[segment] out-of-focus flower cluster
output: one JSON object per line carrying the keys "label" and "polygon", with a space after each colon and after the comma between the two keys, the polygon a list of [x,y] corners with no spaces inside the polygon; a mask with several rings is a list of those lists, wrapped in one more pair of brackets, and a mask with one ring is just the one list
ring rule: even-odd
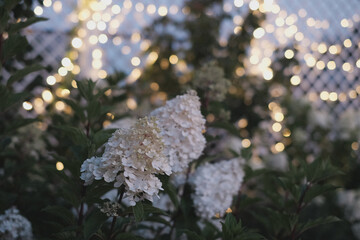
{"label": "out-of-focus flower cluster", "polygon": [[0,216],[0,239],[5,240],[13,240],[17,239],[26,240],[31,240],[33,237],[32,232],[32,228],[31,224],[26,218],[19,214],[19,210],[15,208],[11,208],[7,210],[6,209],[5,214],[1,215]]}
{"label": "out-of-focus flower cluster", "polygon": [[100,211],[104,213],[109,217],[114,217],[119,216],[118,213],[118,212],[121,208],[121,205],[119,203],[115,202],[112,202],[108,201],[99,206]]}
{"label": "out-of-focus flower cluster", "polygon": [[341,116],[339,120],[338,129],[339,134],[338,135],[340,139],[344,140],[355,139],[359,139],[360,137],[360,111],[356,111],[353,109],[347,109]]}
{"label": "out-of-focus flower cluster", "polygon": [[46,144],[43,138],[42,137],[43,131],[34,123],[32,124],[28,125],[18,129],[18,135],[13,136],[11,146],[15,148],[16,148],[16,145],[21,145],[22,151],[30,156],[31,156],[37,159],[39,158],[39,154],[46,155]]}
{"label": "out-of-focus flower cluster", "polygon": [[102,157],[95,157],[85,160],[81,168],[81,179],[85,180],[85,185],[89,185],[95,180],[103,179],[107,182],[115,182],[113,187],[119,187],[125,184],[125,195],[129,200],[131,205],[135,205],[137,201],[144,199],[153,200],[153,196],[157,195],[162,185],[156,174],[165,174],[170,175],[172,172],[181,171],[193,160],[200,156],[205,146],[206,141],[202,134],[204,127],[205,121],[200,111],[200,103],[195,91],[189,91],[188,93],[167,102],[165,106],[153,111],[150,118],[146,117],[138,120],[132,128],[128,129],[118,129],[108,141],[105,146],[105,150]]}
{"label": "out-of-focus flower cluster", "polygon": [[195,208],[198,215],[199,216],[206,219],[210,219],[217,215],[223,217],[226,211],[231,205],[234,197],[239,191],[243,181],[244,176],[244,172],[241,166],[240,159],[236,158],[231,160],[225,160],[212,164],[207,163],[197,168],[190,181],[193,184],[195,192],[192,196]]}
{"label": "out-of-focus flower cluster", "polygon": [[217,63],[213,61],[206,64],[199,70],[195,74],[193,83],[195,88],[200,89],[207,93],[208,100],[217,101],[223,101],[226,95],[231,84],[230,80],[229,80],[224,77],[224,73],[223,69],[216,64]]}
{"label": "out-of-focus flower cluster", "polygon": [[338,204],[342,207],[344,208],[344,215],[347,221],[353,222],[352,226],[352,230],[357,239],[360,239],[360,222],[359,224],[360,218],[360,192],[355,190],[340,190],[337,195],[338,197]]}

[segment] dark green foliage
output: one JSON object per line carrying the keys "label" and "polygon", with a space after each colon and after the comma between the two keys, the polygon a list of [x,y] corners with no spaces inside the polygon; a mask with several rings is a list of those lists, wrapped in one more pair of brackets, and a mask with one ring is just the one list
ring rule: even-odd
{"label": "dark green foliage", "polygon": [[257,233],[253,231],[248,230],[242,226],[241,219],[237,222],[234,216],[230,213],[226,216],[224,224],[223,222],[222,225],[222,235],[223,239],[236,240],[256,240],[265,239],[264,237]]}

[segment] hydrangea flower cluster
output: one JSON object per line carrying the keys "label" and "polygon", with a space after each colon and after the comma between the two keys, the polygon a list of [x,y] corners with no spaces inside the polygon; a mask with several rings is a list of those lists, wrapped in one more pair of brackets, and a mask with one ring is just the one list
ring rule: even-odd
{"label": "hydrangea flower cluster", "polygon": [[217,65],[215,61],[213,61],[204,65],[200,70],[195,73],[194,82],[195,87],[204,91],[208,93],[208,97],[212,100],[217,101],[223,101],[225,98],[229,88],[231,84],[230,80],[226,79],[224,76],[224,72],[222,68]]}
{"label": "hydrangea flower cluster", "polygon": [[212,164],[207,163],[197,168],[194,174],[191,178],[191,182],[194,186],[195,193],[192,196],[197,215],[205,219],[209,220],[216,215],[222,217],[226,211],[231,206],[233,198],[239,191],[244,177],[244,172],[240,164],[240,159],[237,158],[229,160],[225,160]]}
{"label": "hydrangea flower cluster", "polygon": [[161,128],[161,134],[164,140],[165,146],[165,151],[170,160],[170,164],[173,172],[182,172],[188,167],[189,163],[200,156],[205,147],[206,141],[202,133],[205,128],[205,120],[200,111],[200,101],[195,91],[191,90],[186,94],[179,96],[167,102],[165,106],[158,108],[149,114],[156,117],[158,126]]}
{"label": "hydrangea flower cluster", "polygon": [[5,214],[1,215],[0,216],[0,239],[7,240],[21,239],[22,240],[30,240],[33,238],[32,233],[32,228],[31,224],[26,218],[19,214],[19,210],[15,208],[11,208],[7,210],[6,209]]}
{"label": "hydrangea flower cluster", "polygon": [[126,129],[117,129],[105,145],[105,150],[102,157],[93,157],[84,161],[81,167],[81,179],[85,180],[85,185],[89,185],[95,180],[103,179],[107,182],[114,182],[114,187],[119,187],[125,185],[125,196],[129,199],[130,205],[135,205],[137,201],[144,199],[153,200],[153,196],[157,195],[162,186],[161,182],[155,175],[162,174],[170,175],[172,172],[181,171],[193,160],[200,156],[205,146],[206,141],[202,134],[204,127],[205,121],[200,111],[200,103],[199,99],[194,91],[190,91],[189,93],[167,102],[165,106],[158,109],[152,112],[150,118],[146,117],[138,120],[133,127]]}
{"label": "hydrangea flower cluster", "polygon": [[161,182],[154,174],[171,174],[171,170],[169,162],[164,153],[164,144],[155,120],[155,118],[145,118],[140,119],[134,126],[129,129],[118,129],[108,141],[105,146],[105,150],[103,156],[99,158],[94,157],[89,159],[84,162],[81,168],[82,173],[80,177],[84,180],[86,185],[91,184],[94,179],[98,180],[102,178],[107,182],[114,182],[115,188],[125,184],[126,189],[125,195],[129,198],[131,206],[141,199],[147,199],[152,201],[152,196],[157,194],[161,187]]}

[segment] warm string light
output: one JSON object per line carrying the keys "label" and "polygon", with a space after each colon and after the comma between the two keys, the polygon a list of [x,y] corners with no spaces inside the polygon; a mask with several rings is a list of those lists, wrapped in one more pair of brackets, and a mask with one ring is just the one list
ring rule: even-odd
{"label": "warm string light", "polygon": [[[124,55],[128,55],[133,52],[129,44],[124,44],[128,39],[131,44],[139,45],[141,51],[146,51],[150,45],[150,41],[142,38],[140,33],[136,31],[127,36],[118,36],[118,30],[127,15],[133,11],[140,13],[144,12],[152,16],[156,14],[161,17],[171,14],[175,15],[179,13],[179,7],[175,5],[167,6],[164,5],[146,4],[139,2],[136,4],[129,0],[125,0],[122,4],[106,0],[94,1],[96,0],[82,0],[78,9],[74,11],[76,18],[69,18],[74,22],[78,23],[78,29],[71,40],[70,45],[72,48],[61,61],[61,66],[57,69],[57,73],[46,77],[46,83],[50,86],[54,86],[54,92],[59,93],[54,85],[62,82],[66,79],[70,79],[72,88],[76,88],[76,82],[72,78],[81,73],[91,73],[91,78],[95,80],[107,78],[108,73],[105,69],[106,52],[102,49],[102,45],[110,42],[115,46],[123,45],[121,49]],[[141,75],[142,71],[142,67],[154,63],[157,59],[157,53],[151,52],[147,57],[146,61],[136,56],[132,57],[130,61],[133,68],[128,77],[126,83],[131,84],[137,80]],[[63,7],[61,1],[43,0],[44,7],[40,6],[35,7],[34,11],[36,15],[43,15],[45,8],[51,7],[55,13],[60,13]],[[78,63],[80,55],[87,55],[86,52],[90,49],[91,59],[91,71],[83,71]],[[50,88],[44,89],[41,95],[44,104],[49,104],[53,102],[55,95]],[[169,58],[169,62],[174,65],[179,65],[178,70],[183,71],[187,65],[174,54]],[[58,110],[64,110],[63,102],[56,102],[54,106]],[[39,100],[35,109],[37,113],[43,112],[43,107],[40,107]],[[188,10],[183,8],[182,13],[186,15]],[[31,110],[26,103],[23,109]],[[129,108],[134,109],[135,104],[131,104]]]}
{"label": "warm string light", "polygon": [[[124,1],[122,6],[107,0],[93,1],[84,1],[77,12],[78,18],[83,24],[71,41],[73,49],[72,54],[62,60],[62,65],[55,74],[46,79],[47,84],[52,86],[61,81],[62,77],[70,77],[81,72],[80,66],[76,62],[79,54],[87,44],[95,46],[99,44],[106,44],[109,40],[116,46],[124,43],[124,37],[112,36],[120,25],[124,18],[113,18],[113,16],[122,14],[132,8],[139,12],[145,12],[150,15],[158,14],[160,16],[179,13],[179,8],[174,5],[169,7],[152,4],[134,3],[129,0]],[[273,78],[273,71],[270,67],[274,48],[264,35],[269,34],[275,34],[277,41],[281,43],[286,43],[287,39],[294,39],[298,41],[303,41],[305,46],[309,40],[304,38],[304,34],[299,31],[296,25],[298,19],[305,19],[307,26],[316,29],[329,29],[329,23],[325,20],[321,21],[307,16],[306,9],[300,9],[297,14],[289,14],[272,0],[266,0],[262,2],[251,0],[248,4],[249,10],[272,14],[275,18],[275,25],[269,23],[254,30],[254,38],[261,42],[260,47],[252,46],[249,63],[245,63],[245,68],[248,73],[255,74],[261,73],[264,79],[268,81]],[[360,68],[360,59],[354,64],[346,62],[338,66],[333,59],[326,62],[317,59],[311,53],[304,54],[304,59],[307,66],[321,70],[325,69],[334,70],[338,68],[350,73],[356,68]],[[326,101],[344,101],[348,98],[356,98],[360,91],[352,89],[347,92],[333,92],[321,91],[315,98],[313,91],[309,96],[310,100],[319,99]],[[151,52],[144,61],[135,56],[130,61],[134,68],[131,72],[127,81],[130,84],[136,81],[141,75],[141,64],[147,65],[152,64],[157,60],[157,53]],[[343,49],[353,46],[351,39],[346,39],[341,43],[328,46],[324,43],[318,43],[310,44],[321,54],[328,52],[336,57]],[[98,48],[94,48],[92,55],[92,71],[96,71],[95,78],[102,79],[108,75],[107,71],[103,69],[104,53],[99,56]],[[53,7],[54,12],[59,13],[63,10],[61,1],[43,0],[44,7],[38,6],[34,9],[35,15],[42,15],[45,8]],[[179,71],[186,71],[186,63],[173,54],[166,62],[162,60],[161,66],[165,67],[169,64],[176,64]],[[130,36],[130,40],[135,43],[140,42],[142,51],[150,45],[141,39],[140,33],[136,32]],[[354,24],[351,19],[342,19],[339,24],[344,28],[352,28]],[[292,85],[297,86],[301,84],[301,77],[295,73],[289,80]],[[45,89],[42,95],[44,101],[49,104],[53,99],[49,94],[49,90]],[[234,9],[244,7],[244,0],[233,0]],[[295,55],[292,49],[287,49],[284,54],[285,58],[292,59]],[[233,18],[234,25],[240,25],[244,19],[238,15]],[[130,46],[124,45],[121,52],[126,55],[132,52]],[[236,75],[241,76],[245,73],[244,68],[236,68]],[[223,10],[232,11],[232,5],[226,5]],[[189,13],[188,8],[182,8],[181,11],[184,15]],[[239,32],[242,27],[236,26],[233,32]]]}
{"label": "warm string light", "polygon": [[[349,62],[344,62],[339,65],[336,61],[330,59],[327,61],[317,59],[316,53],[324,54],[328,52],[336,57],[341,53],[342,49],[349,48],[354,45],[351,39],[345,39],[343,42],[327,46],[327,44],[323,42],[318,43],[316,42],[311,43],[309,39],[304,39],[304,34],[300,32],[297,24],[298,19],[305,19],[306,25],[315,29],[329,29],[329,22],[326,20],[318,20],[311,17],[306,18],[307,14],[306,9],[300,9],[297,14],[289,14],[273,1],[266,1],[260,4],[255,0],[251,0],[249,3],[250,10],[255,11],[266,12],[273,15],[275,26],[268,22],[253,31],[253,35],[256,41],[252,42],[249,57],[244,63],[246,71],[249,75],[262,75],[264,80],[269,81],[273,78],[273,71],[270,67],[272,55],[274,54],[275,46],[266,35],[273,37],[281,44],[285,44],[290,40],[302,41],[302,45],[312,47],[309,49],[302,47],[300,51],[306,65],[310,68],[314,68],[320,70],[327,69],[331,71],[338,69],[351,74],[355,68],[360,68],[360,59],[353,63]],[[326,97],[326,90],[320,91],[317,97],[311,96],[312,101],[319,99],[325,101],[346,101],[347,98],[356,98],[358,93],[355,89],[351,89],[346,92],[330,92],[328,97]],[[299,73],[294,73],[290,78],[290,83],[294,86],[300,85],[302,81]],[[342,19],[339,24],[344,28],[352,28],[354,25],[352,19]],[[295,52],[291,49],[287,49],[284,53],[285,59],[291,59],[295,57]],[[238,16],[234,16],[233,21],[234,25],[238,25],[242,24],[243,19]],[[243,6],[245,2],[234,0],[234,6],[238,8]],[[239,67],[235,73],[239,77],[246,73],[241,72]],[[241,30],[237,26],[233,29],[235,34]],[[315,53],[310,53],[311,49]],[[270,64],[266,64],[269,59]],[[267,5],[265,9],[263,4]]]}

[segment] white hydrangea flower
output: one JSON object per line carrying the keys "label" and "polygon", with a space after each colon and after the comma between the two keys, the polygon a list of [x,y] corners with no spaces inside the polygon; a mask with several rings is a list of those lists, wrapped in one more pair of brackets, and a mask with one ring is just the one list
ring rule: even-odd
{"label": "white hydrangea flower", "polygon": [[201,155],[206,143],[205,139],[202,133],[205,127],[205,120],[200,111],[200,101],[195,91],[189,91],[188,93],[167,102],[165,106],[153,111],[150,118],[143,118],[139,120],[129,129],[117,129],[105,145],[105,150],[102,157],[94,157],[86,160],[81,167],[81,179],[85,180],[85,185],[89,185],[95,180],[103,179],[107,182],[114,182],[114,187],[119,187],[124,184],[126,190],[125,195],[129,200],[131,205],[135,205],[136,202],[145,199],[152,201],[153,195],[157,195],[161,187],[161,182],[154,174],[165,174],[169,175],[173,172],[181,172],[186,169],[189,163]]}
{"label": "white hydrangea flower", "polygon": [[32,228],[31,224],[26,218],[19,214],[19,210],[15,208],[11,208],[7,210],[6,209],[5,214],[1,215],[0,216],[0,239],[5,240],[15,240],[13,239],[29,240],[33,239],[32,232]]}
{"label": "white hydrangea flower", "polygon": [[125,168],[124,177],[125,177],[126,189],[125,196],[127,196],[129,200],[131,206],[133,206],[139,201],[146,199],[153,202],[153,195],[158,196],[159,190],[163,190],[161,181],[153,174],[143,171],[139,171],[132,168]]}
{"label": "white hydrangea flower", "polygon": [[89,159],[84,162],[81,168],[82,173],[81,178],[85,180],[85,184],[90,184],[94,179],[98,180],[102,178],[107,182],[115,182],[114,187],[119,187],[124,184],[126,190],[125,194],[129,199],[131,205],[140,200],[145,199],[152,201],[152,196],[158,194],[159,190],[162,190],[160,181],[154,174],[165,174],[170,175],[172,171],[167,157],[164,152],[164,143],[160,134],[160,130],[157,125],[155,118],[141,118],[131,129],[118,129],[108,141],[105,146],[105,150],[103,156],[99,158],[94,157]]}
{"label": "white hydrangea flower", "polygon": [[92,157],[92,158],[85,160],[82,165],[80,171],[82,172],[80,178],[85,181],[85,185],[90,185],[93,181],[94,179],[99,180],[103,177],[102,176],[100,172],[99,174],[100,167],[102,160],[102,158],[98,157]]}
{"label": "white hydrangea flower", "polygon": [[236,159],[222,161],[212,164],[207,163],[197,168],[190,181],[193,184],[195,192],[192,196],[195,208],[198,215],[199,216],[206,219],[211,219],[217,214],[222,217],[226,211],[231,206],[233,198],[239,191],[244,177],[244,172],[240,164],[240,159],[236,158]]}
{"label": "white hydrangea flower", "polygon": [[164,140],[165,146],[165,151],[170,160],[170,164],[173,172],[180,172],[184,170],[192,160],[196,159],[201,155],[206,143],[206,141],[202,133],[205,128],[205,120],[200,111],[200,102],[196,92],[192,90],[183,95],[178,96],[174,99],[167,101],[165,106],[158,108],[149,114],[156,117],[158,126],[161,130],[161,134]]}

